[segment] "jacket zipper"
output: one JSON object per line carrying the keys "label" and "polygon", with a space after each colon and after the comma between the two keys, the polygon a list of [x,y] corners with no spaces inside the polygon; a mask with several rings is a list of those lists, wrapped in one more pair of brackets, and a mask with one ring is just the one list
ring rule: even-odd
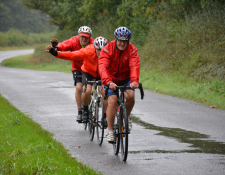
{"label": "jacket zipper", "polygon": [[119,77],[118,77],[120,64],[120,60],[121,58],[122,52],[120,52],[119,63],[117,75],[116,78],[117,76],[119,82]]}

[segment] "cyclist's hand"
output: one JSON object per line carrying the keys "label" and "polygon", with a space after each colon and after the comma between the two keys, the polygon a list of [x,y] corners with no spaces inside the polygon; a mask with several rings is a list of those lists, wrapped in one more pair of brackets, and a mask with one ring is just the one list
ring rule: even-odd
{"label": "cyclist's hand", "polygon": [[54,48],[50,45],[46,47],[46,52],[50,52],[49,51],[51,48]]}
{"label": "cyclist's hand", "polygon": [[47,50],[46,51],[50,53],[54,56],[57,56],[58,54],[58,53],[55,48],[54,48],[51,46],[47,46],[46,48]]}
{"label": "cyclist's hand", "polygon": [[114,91],[116,90],[117,85],[115,83],[111,82],[109,86],[109,90],[110,89]]}
{"label": "cyclist's hand", "polygon": [[54,38],[51,40],[49,41],[51,42],[53,47],[56,48],[58,44],[58,40]]}
{"label": "cyclist's hand", "polygon": [[139,84],[135,82],[132,82],[130,85],[131,88],[134,89],[138,88],[139,86]]}

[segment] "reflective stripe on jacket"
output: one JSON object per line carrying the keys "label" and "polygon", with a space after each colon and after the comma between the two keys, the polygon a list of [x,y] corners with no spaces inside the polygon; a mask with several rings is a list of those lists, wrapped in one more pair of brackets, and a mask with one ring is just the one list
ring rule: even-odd
{"label": "reflective stripe on jacket", "polygon": [[87,46],[86,47],[81,49],[77,51],[71,52],[58,52],[58,56],[55,56],[58,58],[68,60],[77,61],[84,60],[82,67],[81,66],[82,71],[83,71],[96,78],[100,77],[99,76],[98,67],[98,62],[99,58],[95,52],[95,49],[93,44]]}
{"label": "reflective stripe on jacket", "polygon": [[129,78],[131,79],[131,83],[134,82],[139,83],[140,65],[138,53],[138,49],[129,42],[129,44],[125,50],[121,51],[117,49],[115,40],[113,41],[112,41],[101,50],[99,61],[99,70],[101,78],[102,81],[105,86],[106,84],[111,82],[118,83],[124,80]]}
{"label": "reflective stripe on jacket", "polygon": [[[57,50],[60,51],[72,51],[70,52],[80,50],[82,47],[79,41],[79,35],[78,35],[76,36],[75,36],[58,44],[58,46]],[[77,60],[79,61],[75,60],[77,61],[72,61],[71,71],[77,70],[81,72],[82,72],[81,67],[83,64],[83,60]],[[92,38],[90,38],[90,43],[88,44],[92,44],[94,43],[94,39]]]}

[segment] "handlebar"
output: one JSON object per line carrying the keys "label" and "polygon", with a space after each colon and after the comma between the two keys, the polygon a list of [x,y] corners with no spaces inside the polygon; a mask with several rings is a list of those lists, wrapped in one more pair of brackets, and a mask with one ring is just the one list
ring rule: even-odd
{"label": "handlebar", "polygon": [[[140,91],[142,101],[144,97],[144,91],[142,85],[142,83],[139,83],[139,86],[138,88]],[[120,90],[119,89],[124,91],[128,89],[133,89],[129,86],[118,86],[117,85],[116,90]],[[109,87],[110,83],[108,83],[105,90],[105,95],[104,100],[105,100],[108,94]]]}
{"label": "handlebar", "polygon": [[88,81],[86,77],[85,84],[84,94],[86,92],[87,86],[88,83],[92,85],[95,84],[98,86],[101,86],[102,85],[102,81],[101,80],[95,81],[96,80],[92,81]]}

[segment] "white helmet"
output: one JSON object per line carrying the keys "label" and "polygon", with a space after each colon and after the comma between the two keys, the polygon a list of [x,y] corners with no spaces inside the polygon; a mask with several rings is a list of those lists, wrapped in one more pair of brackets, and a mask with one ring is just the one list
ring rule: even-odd
{"label": "white helmet", "polygon": [[[78,31],[78,34],[83,33],[91,35],[89,37],[91,36],[92,32],[91,28],[87,26],[81,26]],[[85,35],[84,34],[84,36],[85,36]]]}
{"label": "white helmet", "polygon": [[98,37],[94,40],[94,45],[95,49],[100,49],[101,50],[104,46],[108,44],[107,40],[103,37],[100,36]]}

